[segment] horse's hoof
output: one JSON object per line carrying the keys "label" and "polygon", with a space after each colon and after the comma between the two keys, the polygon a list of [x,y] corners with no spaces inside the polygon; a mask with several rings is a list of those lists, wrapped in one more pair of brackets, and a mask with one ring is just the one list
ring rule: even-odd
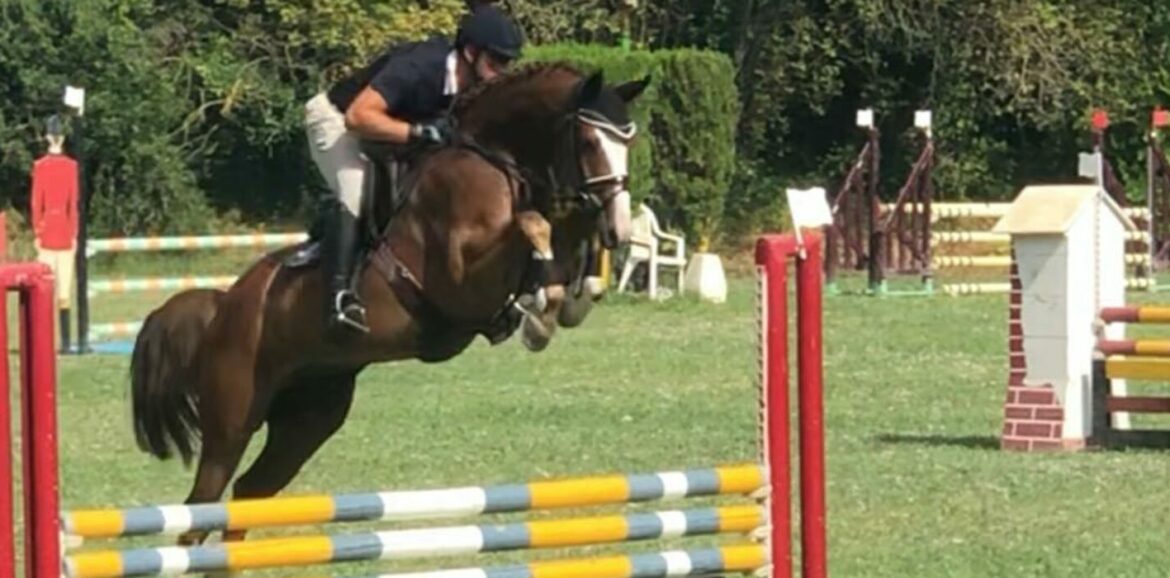
{"label": "horse's hoof", "polygon": [[551,340],[551,334],[541,321],[532,315],[527,315],[524,319],[522,330],[522,342],[527,349],[532,352],[541,352],[547,347]]}
{"label": "horse's hoof", "polygon": [[195,547],[204,544],[207,540],[210,534],[209,532],[197,530],[191,530],[180,535],[176,541],[177,546],[182,547]]}
{"label": "horse's hoof", "polygon": [[569,328],[574,328],[580,326],[591,311],[595,303],[594,299],[588,295],[582,294],[581,296],[568,298],[557,313],[557,322],[560,327]]}
{"label": "horse's hoof", "polygon": [[594,277],[590,276],[585,281],[585,287],[588,294],[593,300],[598,300],[605,295],[605,289],[601,277]]}

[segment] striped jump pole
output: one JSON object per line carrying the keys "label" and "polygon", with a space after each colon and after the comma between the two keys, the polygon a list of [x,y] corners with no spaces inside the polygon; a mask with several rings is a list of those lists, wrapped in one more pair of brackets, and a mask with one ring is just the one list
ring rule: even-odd
{"label": "striped jump pole", "polygon": [[237,276],[198,276],[194,277],[104,279],[89,281],[89,295],[93,297],[103,293],[122,293],[142,291],[181,290],[197,288],[227,288],[236,282]]}
{"label": "striped jump pole", "polygon": [[90,239],[87,244],[87,257],[100,253],[139,252],[174,250],[218,249],[233,248],[262,248],[296,244],[308,239],[307,233],[270,233],[268,234],[252,234],[209,236],[182,236]]}
{"label": "striped jump pole", "polygon": [[1143,357],[1170,357],[1170,340],[1142,340],[1123,339],[1119,340],[1098,340],[1097,348],[1102,354]]}
{"label": "striped jump pole", "polygon": [[[966,202],[934,202],[932,206],[932,211],[935,217],[939,219],[980,218],[1000,218],[1005,215],[1013,203],[1007,202],[988,203]],[[1145,207],[1122,207],[1122,211],[1131,218],[1146,219],[1151,212]],[[885,211],[891,209],[892,205],[887,203],[882,206]]]}
{"label": "striped jump pole", "polygon": [[951,296],[982,295],[991,294],[1002,294],[1012,292],[1012,287],[1011,283],[993,282],[985,283],[952,283],[944,284],[941,288],[944,293]]}
{"label": "striped jump pole", "polygon": [[1115,384],[1118,380],[1136,380],[1165,381],[1170,380],[1170,357],[1163,356],[1170,346],[1168,341],[1114,340],[1098,342],[1098,348],[1104,359],[1094,359],[1092,382],[1092,417],[1094,442],[1105,447],[1127,446],[1170,449],[1170,431],[1154,429],[1137,429],[1121,426],[1113,421],[1118,414],[1170,414],[1170,396],[1142,396],[1128,395],[1123,391],[1119,391]]}
{"label": "striped jump pole", "polygon": [[1170,323],[1170,307],[1150,306],[1126,306],[1124,307],[1107,307],[1102,309],[1100,313],[1100,320],[1106,323],[1130,323],[1163,324]]}
{"label": "striped jump pole", "polygon": [[1170,358],[1138,358],[1110,357],[1105,360],[1105,370],[1107,378],[1112,379],[1159,380],[1170,380]]}
{"label": "striped jump pole", "polygon": [[143,322],[137,321],[132,322],[119,322],[94,324],[89,327],[90,335],[92,335],[95,341],[106,340],[121,337],[126,338],[135,336],[141,329]]}
{"label": "striped jump pole", "polygon": [[[988,282],[986,283],[956,283],[946,284],[941,287],[945,294],[955,296],[989,294],[1001,294],[1014,292],[1011,282]],[[1154,280],[1146,278],[1127,278],[1124,283],[1126,289],[1133,290],[1147,290],[1154,286]],[[1170,316],[1167,321],[1143,321],[1147,323],[1170,323]],[[1103,318],[1102,321],[1111,322]]]}
{"label": "striped jump pole", "polygon": [[[958,230],[960,231],[932,231],[932,242],[938,244],[980,243],[999,244],[1006,245],[1010,243],[1010,235],[988,231]],[[1127,241],[1148,242],[1150,238],[1149,233],[1144,231],[1127,233]],[[1137,253],[1130,254],[1137,255]]]}
{"label": "striped jump pole", "polygon": [[[234,283],[234,279],[224,276],[157,279],[111,280],[90,280],[86,267],[79,267],[77,279],[78,289],[78,338],[79,350],[84,353],[89,351],[88,343],[92,340],[99,341],[132,336],[137,332],[137,325],[130,322],[121,322],[112,327],[108,324],[96,325],[90,323],[89,308],[89,299],[103,293],[148,290],[181,290],[193,288],[225,288]],[[248,248],[257,249],[293,245],[308,240],[308,234],[304,232],[289,233],[264,233],[229,235],[201,236],[128,237],[85,240],[84,256],[77,257],[83,263],[99,253],[115,253],[183,250]]]}
{"label": "striped jump pole", "polygon": [[[1012,260],[1011,255],[976,255],[974,256],[937,256],[933,258],[933,267],[938,268],[1005,268],[1010,267]],[[1127,265],[1148,265],[1151,260],[1149,255],[1144,253],[1125,254],[1124,260]]]}
{"label": "striped jump pole", "polygon": [[403,521],[644,502],[710,496],[749,495],[765,487],[764,470],[759,464],[749,464],[716,468],[642,474],[589,477],[518,484],[431,490],[274,498],[194,505],[153,506],[125,509],[67,511],[62,517],[62,526],[67,535],[89,538],[110,538],[164,534],[178,534],[190,531],[248,530],[284,526],[369,521]]}
{"label": "striped jump pole", "polygon": [[749,533],[761,526],[765,519],[763,507],[751,505],[710,509],[680,510],[601,517],[523,522],[514,524],[469,526],[256,540],[186,548],[175,547],[84,553],[66,558],[65,575],[71,578],[108,578],[271,568],[357,561],[393,560],[495,552],[524,549],[541,549],[726,533]]}
{"label": "striped jump pole", "polygon": [[548,561],[508,566],[380,575],[366,578],[620,578],[675,578],[735,573],[749,573],[767,565],[766,549],[762,545],[746,544],[705,549],[679,550],[637,555]]}
{"label": "striped jump pole", "polygon": [[[932,250],[931,268],[937,270],[964,269],[966,273],[976,273],[980,270],[1011,267],[1010,255],[991,254],[993,248],[986,245],[1009,245],[1011,235],[987,230],[956,230],[944,231],[930,230],[930,243]],[[1001,219],[1007,212],[1011,203],[988,203],[936,202],[931,205],[931,222],[948,220],[960,227],[971,227],[971,224],[959,224],[960,220],[969,221],[975,219]],[[1138,247],[1128,247],[1124,263],[1132,268],[1126,289],[1148,291],[1155,290],[1157,285],[1151,274],[1153,263],[1152,252]],[[940,284],[941,291],[952,296],[1007,293],[1011,290],[1007,283],[964,282]],[[1152,247],[1150,231],[1131,231],[1124,233],[1127,243]],[[1148,215],[1149,210],[1139,207],[1121,208],[1128,217],[1141,219]],[[985,245],[979,248],[961,247],[956,249],[955,245]],[[894,210],[893,204],[883,204],[883,211]],[[947,253],[983,253],[979,254],[951,254]],[[953,275],[956,271],[948,271],[946,275]]]}

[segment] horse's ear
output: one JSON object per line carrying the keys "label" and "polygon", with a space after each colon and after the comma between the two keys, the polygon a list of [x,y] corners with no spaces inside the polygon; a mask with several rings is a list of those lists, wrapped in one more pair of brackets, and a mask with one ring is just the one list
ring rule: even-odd
{"label": "horse's ear", "polygon": [[651,75],[648,74],[640,80],[630,81],[614,87],[614,91],[624,102],[628,103],[639,97],[647,87],[651,80]]}
{"label": "horse's ear", "polygon": [[587,104],[595,101],[600,95],[604,86],[604,77],[602,71],[597,71],[591,75],[584,81],[579,90],[577,96],[577,107],[579,108]]}

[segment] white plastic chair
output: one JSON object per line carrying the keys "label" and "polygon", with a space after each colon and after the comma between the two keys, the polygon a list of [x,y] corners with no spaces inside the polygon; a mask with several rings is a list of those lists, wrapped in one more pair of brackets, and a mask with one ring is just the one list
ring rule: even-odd
{"label": "white plastic chair", "polygon": [[[637,214],[632,218],[631,235],[628,254],[622,271],[618,288],[619,294],[624,291],[636,266],[641,263],[647,263],[649,272],[648,291],[650,299],[657,299],[658,290],[658,267],[676,268],[677,272],[677,286],[679,295],[683,294],[684,284],[684,272],[686,264],[685,251],[685,241],[682,236],[669,234],[661,230],[655,214],[645,203],[640,203]],[[666,244],[674,250],[667,252],[662,252]]]}

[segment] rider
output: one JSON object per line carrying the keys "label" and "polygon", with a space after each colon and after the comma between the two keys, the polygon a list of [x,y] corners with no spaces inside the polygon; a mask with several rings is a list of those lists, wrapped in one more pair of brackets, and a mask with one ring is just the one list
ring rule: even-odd
{"label": "rider", "polygon": [[490,4],[480,4],[462,19],[454,43],[441,36],[392,47],[367,66],[307,102],[305,122],[313,160],[327,181],[331,194],[322,245],[329,327],[341,325],[360,332],[368,332],[364,307],[350,283],[355,264],[358,225],[367,161],[361,149],[362,141],[407,145],[441,145],[447,143],[451,133],[443,118],[455,94],[480,81],[493,79],[520,55],[524,40],[519,28],[504,12]]}

